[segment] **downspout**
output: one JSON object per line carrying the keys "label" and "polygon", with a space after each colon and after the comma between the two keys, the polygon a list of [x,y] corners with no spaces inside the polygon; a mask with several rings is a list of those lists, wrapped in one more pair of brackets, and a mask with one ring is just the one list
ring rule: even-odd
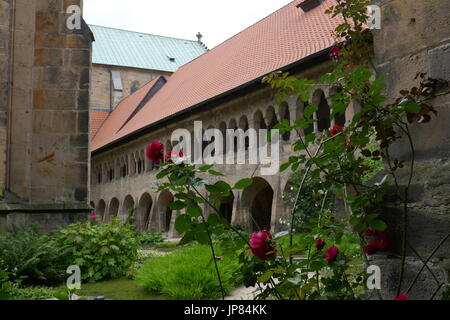
{"label": "downspout", "polygon": [[8,116],[7,135],[6,166],[5,189],[10,192],[11,182],[11,161],[12,129],[12,117],[13,95],[14,71],[14,49],[15,45],[14,32],[16,23],[15,19],[16,5],[16,0],[13,0],[12,5],[10,9],[10,24],[11,26],[9,43],[10,45],[10,51],[9,74],[9,89],[8,93],[9,95]]}

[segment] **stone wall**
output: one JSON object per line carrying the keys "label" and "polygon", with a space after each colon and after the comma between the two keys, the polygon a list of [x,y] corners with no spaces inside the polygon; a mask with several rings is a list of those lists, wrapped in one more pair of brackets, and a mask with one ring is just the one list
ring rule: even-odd
{"label": "stone wall", "polygon": [[[6,214],[6,224],[15,225],[13,213],[29,214],[30,221],[37,217],[33,212],[50,213],[64,217],[80,211],[86,213],[89,209],[87,202],[88,192],[88,173],[89,97],[92,36],[88,27],[83,21],[81,30],[69,30],[65,24],[70,15],[65,12],[69,5],[80,5],[80,0],[0,1],[0,10],[8,4],[13,13],[7,31],[9,29],[12,58],[8,64],[12,69],[11,75],[7,77],[7,86],[11,93],[7,125],[9,136],[6,147],[1,154],[6,153],[5,180],[6,197],[0,208],[0,213]],[[0,33],[2,44],[6,33]],[[41,227],[46,230],[52,227],[48,225]],[[0,139],[0,146],[4,140]]]}
{"label": "stone wall", "polygon": [[[418,72],[427,72],[428,76],[450,80],[450,0],[440,0],[416,1],[410,0],[373,1],[382,7],[382,29],[374,31],[377,72],[384,75],[388,84],[387,96],[392,100],[398,97],[400,90],[411,88],[418,83],[413,79]],[[406,292],[418,271],[422,266],[421,259],[425,260],[445,237],[450,233],[450,101],[449,96],[437,98],[431,102],[438,112],[438,117],[432,116],[431,122],[424,124],[415,123],[410,126],[415,145],[416,166],[409,199],[409,206],[407,240],[414,250],[408,246],[406,264],[406,273],[401,292]],[[392,200],[386,207],[385,218],[388,223],[394,246],[391,252],[386,256],[373,256],[373,263],[382,266],[382,284],[384,297],[391,300],[394,296],[400,271],[400,265],[402,230],[402,208]],[[448,282],[450,261],[450,239],[447,239],[433,256],[415,286],[410,292],[410,299],[429,299],[436,291],[439,282]],[[407,141],[401,140],[391,147],[392,157],[409,163],[412,156]],[[406,186],[409,166],[398,171],[400,183]]]}
{"label": "stone wall", "polygon": [[[152,80],[161,75],[169,78],[172,73],[149,70],[130,68],[115,66],[111,66],[94,64],[92,70],[92,79],[91,84],[92,88],[91,93],[91,108],[96,110],[100,109],[109,111],[115,109],[122,99],[131,94],[132,87],[139,88],[143,86]],[[123,91],[116,91],[111,89],[111,72],[112,70],[120,72],[123,87]]]}

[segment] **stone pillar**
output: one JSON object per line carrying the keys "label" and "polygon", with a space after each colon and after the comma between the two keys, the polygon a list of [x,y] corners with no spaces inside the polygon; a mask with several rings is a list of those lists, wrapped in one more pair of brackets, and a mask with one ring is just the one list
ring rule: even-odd
{"label": "stone pillar", "polygon": [[[13,43],[12,80],[9,84],[12,95],[12,106],[8,121],[9,140],[8,144],[8,158],[6,162],[6,200],[0,204],[0,214],[7,214],[7,225],[11,227],[37,222],[44,232],[77,220],[86,218],[89,211],[88,198],[88,173],[89,154],[88,150],[90,69],[92,37],[87,26],[83,21],[81,30],[69,30],[65,24],[70,15],[65,13],[66,5],[79,4],[79,0],[63,1],[40,0],[42,1],[17,1],[10,29],[14,39]],[[0,13],[6,2],[1,1]]]}
{"label": "stone pillar", "polygon": [[[412,0],[385,0],[373,2],[381,6],[382,20],[381,30],[374,30],[375,61],[378,75],[384,75],[388,85],[387,96],[391,102],[399,96],[399,90],[410,89],[419,83],[414,78],[418,72],[427,72],[428,77],[450,79],[450,35],[449,22],[450,2],[445,0],[416,1]],[[450,150],[449,146],[450,136],[450,100],[447,95],[430,102],[438,112],[437,118],[432,114],[432,120],[425,124],[412,123],[410,128],[415,145],[415,170],[410,191],[408,210],[408,225],[407,240],[415,250],[407,249],[405,276],[401,292],[405,292],[411,284],[417,272],[422,266],[421,259],[425,260],[448,234],[450,230]],[[400,271],[401,256],[402,223],[403,209],[391,199],[384,213],[393,246],[388,255],[372,256],[372,263],[380,266],[382,273],[382,293],[385,299],[392,299],[396,294],[396,288]],[[449,282],[450,239],[447,239],[432,257],[415,286],[410,292],[410,299],[430,299],[439,286],[435,280]],[[411,159],[411,154],[407,140],[403,139],[396,142],[391,149],[391,158],[405,161],[406,167],[397,171],[400,185],[405,186],[408,180],[408,164]],[[442,290],[434,298],[438,299]],[[435,273],[435,278],[429,271]]]}

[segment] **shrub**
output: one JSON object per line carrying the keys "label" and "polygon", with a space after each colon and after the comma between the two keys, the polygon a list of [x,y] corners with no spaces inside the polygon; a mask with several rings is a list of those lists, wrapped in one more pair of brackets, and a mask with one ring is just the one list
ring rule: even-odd
{"label": "shrub", "polygon": [[59,232],[58,241],[60,245],[70,247],[69,254],[71,263],[80,267],[82,280],[98,280],[112,278],[112,279],[121,277],[131,270],[137,257],[137,250],[139,243],[138,236],[135,234],[131,225],[127,223],[121,224],[118,218],[114,218],[110,225],[87,222],[73,224]]}
{"label": "shrub", "polygon": [[150,247],[155,245],[156,244],[161,243],[165,241],[165,238],[163,237],[161,232],[147,232],[140,234],[139,239],[140,237],[140,243],[142,247]]}
{"label": "shrub", "polygon": [[0,269],[4,270],[10,273],[10,279],[14,281],[20,280],[24,284],[51,284],[56,283],[64,279],[67,266],[65,251],[65,247],[58,244],[52,235],[46,235],[40,234],[34,230],[30,230],[20,229],[13,233],[7,233],[2,237],[0,237]]}
{"label": "shrub", "polygon": [[[140,270],[136,278],[143,287],[152,293],[167,294],[170,298],[179,300],[188,299],[216,299],[221,297],[221,292],[213,262],[211,258],[210,246],[192,246],[167,255],[153,258],[146,262]],[[234,279],[233,274],[239,267],[237,257],[230,255],[225,255],[222,260],[217,260],[225,293],[229,293],[237,284]]]}

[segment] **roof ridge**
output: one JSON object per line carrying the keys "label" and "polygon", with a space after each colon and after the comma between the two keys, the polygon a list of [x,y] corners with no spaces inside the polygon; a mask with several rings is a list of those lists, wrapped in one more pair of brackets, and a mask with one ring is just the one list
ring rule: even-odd
{"label": "roof ridge", "polygon": [[146,35],[172,39],[185,41],[189,41],[194,43],[198,43],[201,45],[197,40],[193,40],[176,37],[161,35],[156,34],[137,31],[124,29],[120,28],[104,26],[93,24],[87,24],[90,26],[98,27],[107,29],[111,29],[116,30],[123,31],[131,33],[143,34]]}

